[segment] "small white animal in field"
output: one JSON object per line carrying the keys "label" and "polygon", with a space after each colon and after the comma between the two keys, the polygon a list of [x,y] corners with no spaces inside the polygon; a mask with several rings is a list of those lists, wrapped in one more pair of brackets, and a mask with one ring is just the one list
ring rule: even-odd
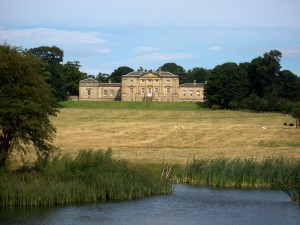
{"label": "small white animal in field", "polygon": [[181,126],[181,129],[184,129],[184,126]]}
{"label": "small white animal in field", "polygon": [[265,127],[261,127],[262,131],[267,131],[267,128]]}

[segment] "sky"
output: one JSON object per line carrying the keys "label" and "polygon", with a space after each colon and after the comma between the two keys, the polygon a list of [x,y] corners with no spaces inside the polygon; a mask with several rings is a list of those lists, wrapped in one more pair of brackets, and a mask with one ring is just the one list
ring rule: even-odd
{"label": "sky", "polygon": [[102,73],[110,74],[120,66],[127,66],[136,70],[141,67],[154,70],[166,63],[173,62],[187,70],[197,67],[212,69],[216,66],[228,62],[242,63],[247,62],[272,50],[279,50],[282,54],[281,64],[282,70],[287,69],[300,76],[300,0],[294,0],[104,0],[53,0],[49,1],[33,0],[0,0],[0,44],[6,43],[25,48],[32,48],[42,46],[56,46],[64,51],[64,64],[68,61],[80,61],[81,71],[91,75]]}

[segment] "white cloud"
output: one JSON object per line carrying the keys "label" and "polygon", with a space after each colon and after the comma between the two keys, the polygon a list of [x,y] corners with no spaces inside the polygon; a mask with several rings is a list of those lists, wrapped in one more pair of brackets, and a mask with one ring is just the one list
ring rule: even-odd
{"label": "white cloud", "polygon": [[18,43],[26,43],[32,45],[57,45],[57,43],[64,45],[79,45],[77,44],[86,45],[101,45],[107,43],[107,40],[101,38],[99,33],[95,32],[83,32],[75,31],[61,30],[45,28],[19,29],[11,29],[11,30],[0,28],[1,35],[0,38],[9,42]]}
{"label": "white cloud", "polygon": [[296,46],[292,47],[287,47],[280,50],[282,53],[283,57],[294,58],[300,58],[300,46]]}
{"label": "white cloud", "polygon": [[144,53],[155,52],[159,51],[159,48],[153,47],[149,47],[143,46],[141,47],[137,47],[133,49],[134,52],[139,54]]}
{"label": "white cloud", "polygon": [[173,61],[177,60],[188,59],[194,58],[197,56],[187,53],[152,53],[148,54],[142,55],[135,57],[135,59],[143,61],[159,61],[163,62],[168,61]]}
{"label": "white cloud", "polygon": [[213,46],[208,49],[215,52],[220,51],[223,49],[219,46]]}

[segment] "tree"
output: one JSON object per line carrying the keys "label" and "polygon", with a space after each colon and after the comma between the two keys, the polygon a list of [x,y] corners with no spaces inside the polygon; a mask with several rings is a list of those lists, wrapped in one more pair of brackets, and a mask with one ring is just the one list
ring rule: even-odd
{"label": "tree", "polygon": [[108,80],[109,75],[104,73],[99,72],[96,78],[96,80],[97,80],[102,83],[108,83],[109,79]]}
{"label": "tree", "polygon": [[65,90],[68,96],[78,96],[79,92],[79,81],[84,79],[84,74],[79,70],[80,66],[79,61],[76,61],[72,62],[68,61],[67,63],[62,66],[62,72],[64,76],[66,90]]}
{"label": "tree", "polygon": [[300,102],[297,102],[294,106],[292,110],[291,116],[296,119],[296,128],[299,126],[300,122]]}
{"label": "tree", "polygon": [[180,66],[175,63],[165,63],[162,67],[161,65],[161,70],[163,71],[167,71],[175,75],[178,75],[179,77],[179,82],[180,84],[184,83],[184,80],[186,73],[183,67]]}
{"label": "tree", "polygon": [[276,92],[274,85],[279,72],[281,67],[280,60],[282,56],[281,51],[273,50],[268,53],[266,53],[261,57],[256,58],[251,61],[250,65],[247,65],[248,78],[250,83],[249,88],[249,93],[255,93],[258,97],[263,98],[267,96],[268,94],[274,96],[274,92]]}
{"label": "tree", "polygon": [[210,75],[210,71],[203,68],[197,67],[190,70],[188,70],[185,76],[184,81],[186,83],[192,83],[195,79],[197,83],[203,83],[207,80]]}
{"label": "tree", "polygon": [[133,71],[135,71],[131,68],[126,66],[121,66],[123,67],[120,67],[112,72],[112,73],[109,78],[110,78],[112,82],[121,83],[122,76],[127,74]]}
{"label": "tree", "polygon": [[217,66],[212,70],[212,74],[209,78],[205,87],[205,97],[209,104],[210,105],[216,104],[221,106],[224,108],[228,108],[231,102],[237,103],[241,101],[247,95],[248,91],[248,85],[247,74],[245,70],[235,63],[224,63],[224,64]]}
{"label": "tree", "polygon": [[279,97],[294,101],[300,101],[300,78],[296,75],[291,72],[292,71],[286,70],[282,70],[284,71],[280,71],[277,80],[277,84],[276,84],[278,91]]}
{"label": "tree", "polygon": [[50,64],[59,64],[63,62],[64,53],[61,49],[56,46],[48,47],[50,46],[43,46],[35,48],[34,48],[27,50],[41,60],[46,62]]}
{"label": "tree", "polygon": [[46,46],[40,46],[42,47],[33,48],[28,50],[28,52],[34,55],[45,63],[44,68],[45,66],[45,73],[47,78],[47,82],[52,86],[54,95],[57,100],[60,101],[66,100],[68,98],[67,91],[66,79],[63,73],[63,66],[59,63],[62,63],[64,54],[62,50],[55,46],[50,47]]}
{"label": "tree", "polygon": [[50,86],[45,82],[45,78],[40,75],[43,71],[43,63],[31,54],[6,44],[0,45],[0,167],[4,167],[8,157],[13,150],[25,151],[24,145],[33,145],[39,157],[46,156],[50,153],[53,147],[51,143],[55,133],[55,129],[49,120],[49,116],[55,116],[58,111],[58,104],[52,95]]}

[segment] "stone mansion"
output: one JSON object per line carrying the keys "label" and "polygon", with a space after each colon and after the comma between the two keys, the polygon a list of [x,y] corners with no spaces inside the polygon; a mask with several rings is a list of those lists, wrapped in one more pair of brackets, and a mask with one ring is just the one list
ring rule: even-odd
{"label": "stone mansion", "polygon": [[179,77],[169,72],[158,70],[154,72],[146,72],[141,67],[138,71],[134,71],[122,76],[122,80],[121,83],[101,83],[95,79],[89,78],[79,81],[79,100],[115,101],[165,101],[198,102],[204,102],[204,97],[203,93],[204,83],[196,83],[196,80],[192,83],[186,83],[179,85]]}

